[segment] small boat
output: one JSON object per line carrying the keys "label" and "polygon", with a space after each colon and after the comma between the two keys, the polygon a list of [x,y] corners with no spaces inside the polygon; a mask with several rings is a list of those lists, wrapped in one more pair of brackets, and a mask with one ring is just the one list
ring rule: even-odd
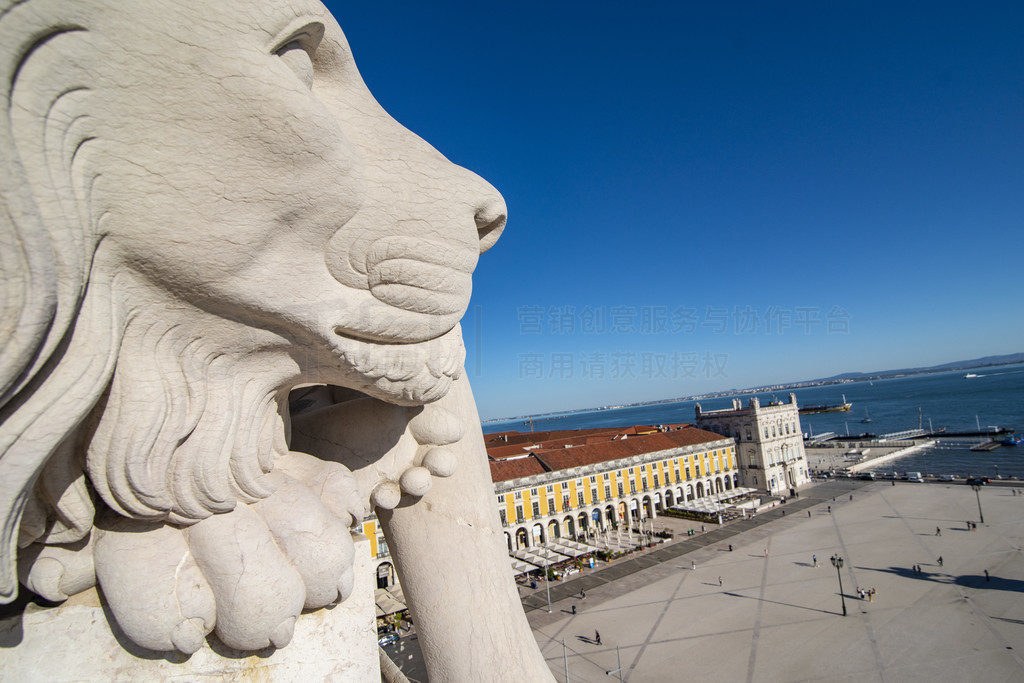
{"label": "small boat", "polygon": [[1018,435],[1014,433],[1011,433],[1004,438],[1001,442],[1003,446],[1016,446],[1024,443],[1024,436]]}
{"label": "small boat", "polygon": [[865,418],[861,419],[860,422],[863,423],[871,423],[873,419],[871,419],[867,408],[865,408]]}
{"label": "small boat", "polygon": [[974,378],[980,377],[980,375],[972,373],[966,373],[964,377],[965,379]]}

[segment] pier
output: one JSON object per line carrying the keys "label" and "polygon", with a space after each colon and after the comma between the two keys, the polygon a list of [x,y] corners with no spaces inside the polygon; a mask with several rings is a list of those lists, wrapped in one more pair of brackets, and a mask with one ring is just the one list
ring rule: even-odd
{"label": "pier", "polygon": [[1005,435],[1014,433],[1015,429],[1001,426],[994,426],[984,430],[950,432],[942,430],[929,432],[927,436],[940,437],[988,437]]}
{"label": "pier", "polygon": [[923,429],[912,429],[908,430],[884,434],[877,437],[877,440],[881,442],[888,441],[894,441],[912,439],[930,435],[928,431]]}
{"label": "pier", "polygon": [[812,445],[822,443],[830,440],[838,436],[836,432],[826,432],[821,434],[807,438],[804,443],[807,445]]}
{"label": "pier", "polygon": [[881,464],[922,450],[936,444],[936,439],[917,439],[902,443],[895,443],[879,439],[866,441],[848,441],[824,443],[813,446],[809,445],[805,447],[808,462],[814,472],[845,472],[851,474],[868,471]]}

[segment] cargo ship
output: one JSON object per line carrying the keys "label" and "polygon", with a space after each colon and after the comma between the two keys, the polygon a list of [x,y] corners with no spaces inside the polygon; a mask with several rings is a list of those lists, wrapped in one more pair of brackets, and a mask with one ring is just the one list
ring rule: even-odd
{"label": "cargo ship", "polygon": [[804,406],[799,408],[799,413],[802,414],[827,413],[834,412],[849,412],[852,406],[852,403],[846,401],[844,394],[843,399],[841,404],[831,405],[824,405]]}

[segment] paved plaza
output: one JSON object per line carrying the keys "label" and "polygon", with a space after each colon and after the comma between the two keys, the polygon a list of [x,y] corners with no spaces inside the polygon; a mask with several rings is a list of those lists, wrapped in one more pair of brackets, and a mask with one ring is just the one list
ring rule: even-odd
{"label": "paved plaza", "polygon": [[[620,560],[551,587],[553,610],[549,614],[544,590],[524,596],[524,607],[557,681],[564,681],[564,661],[568,662],[570,682],[616,680],[619,674],[605,675],[621,661],[623,681],[740,681],[773,683],[801,681],[1024,681],[1024,496],[1015,496],[1007,486],[986,486],[980,493],[986,523],[969,532],[966,522],[980,519],[975,493],[965,485],[838,481],[807,488],[797,500],[748,520],[681,540],[632,559]],[[843,617],[837,572],[828,559],[836,553],[844,559],[841,575],[848,616]],[[856,588],[876,589],[872,601],[858,599]],[[681,529],[693,523],[659,518],[661,523]]]}

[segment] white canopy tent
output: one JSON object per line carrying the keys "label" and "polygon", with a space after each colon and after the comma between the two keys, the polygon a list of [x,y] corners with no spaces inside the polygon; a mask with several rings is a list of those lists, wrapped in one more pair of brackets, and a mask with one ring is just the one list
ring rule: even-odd
{"label": "white canopy tent", "polygon": [[558,539],[549,544],[550,548],[564,555],[575,558],[595,551],[598,548],[567,539]]}
{"label": "white canopy tent", "polygon": [[716,514],[726,509],[728,506],[706,498],[701,498],[675,505],[672,509],[689,512],[696,512],[706,514]]}
{"label": "white canopy tent", "polygon": [[513,573],[517,575],[526,573],[542,568],[527,562],[525,562],[513,557],[510,560]]}

